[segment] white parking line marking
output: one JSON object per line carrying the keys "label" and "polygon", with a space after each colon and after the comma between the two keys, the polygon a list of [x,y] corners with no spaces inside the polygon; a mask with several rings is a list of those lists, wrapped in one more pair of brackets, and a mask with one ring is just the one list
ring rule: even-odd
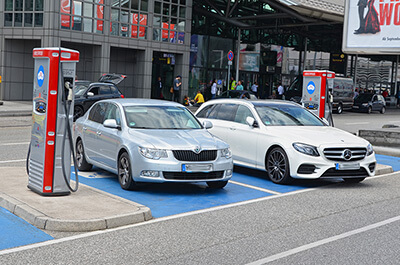
{"label": "white parking line marking", "polygon": [[[317,190],[317,188],[308,188],[310,189],[299,190],[278,195],[264,197],[256,199],[218,206],[210,208],[189,212],[163,217],[135,224],[104,230],[95,231],[86,233],[63,238],[56,239],[43,242],[4,250],[0,250],[0,256],[3,255],[37,248],[70,241],[108,233],[127,229],[140,226],[181,218],[189,216],[201,214],[234,207],[239,206],[260,202],[283,197],[294,195],[311,191]],[[396,175],[399,172],[372,177],[367,178],[365,181],[386,176]]]}
{"label": "white parking line marking", "polygon": [[315,188],[311,188],[309,189],[299,190],[278,195],[264,197],[256,199],[241,202],[218,206],[210,208],[189,212],[159,218],[139,223],[111,229],[95,231],[86,233],[63,238],[56,239],[47,241],[24,246],[4,250],[0,250],[0,256],[3,255],[37,248],[74,240],[79,239],[86,238],[92,236],[118,231],[140,226],[171,220],[194,215],[235,207],[268,200],[283,197],[289,196],[297,194],[312,191],[317,189]]}
{"label": "white parking line marking", "polygon": [[0,164],[10,163],[19,162],[23,162],[27,160],[25,159],[21,159],[17,160],[12,160],[4,161],[0,161]]}
{"label": "white parking line marking", "polygon": [[255,186],[242,183],[230,180],[229,179],[229,183],[230,183],[242,186],[253,189],[268,193],[276,195],[278,195],[282,194],[282,193],[266,189]]}
{"label": "white parking line marking", "polygon": [[0,146],[5,146],[20,145],[26,145],[30,143],[31,142],[22,142],[18,143],[0,143]]}
{"label": "white parking line marking", "polygon": [[259,265],[264,264],[284,258],[289,256],[295,254],[326,244],[339,240],[361,233],[392,223],[400,220],[400,216],[398,216],[373,224],[366,226],[334,236],[324,239],[308,244],[299,247],[267,257],[251,263],[246,264],[248,265]]}

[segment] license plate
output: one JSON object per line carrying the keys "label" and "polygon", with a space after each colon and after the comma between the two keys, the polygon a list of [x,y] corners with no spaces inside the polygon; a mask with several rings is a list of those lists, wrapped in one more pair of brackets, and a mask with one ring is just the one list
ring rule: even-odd
{"label": "license plate", "polygon": [[182,164],[182,172],[208,172],[212,171],[212,164]]}
{"label": "license plate", "polygon": [[356,170],[360,169],[360,164],[358,163],[336,163],[335,166],[336,170]]}
{"label": "license plate", "polygon": [[360,107],[358,106],[353,106],[354,109],[358,109]]}

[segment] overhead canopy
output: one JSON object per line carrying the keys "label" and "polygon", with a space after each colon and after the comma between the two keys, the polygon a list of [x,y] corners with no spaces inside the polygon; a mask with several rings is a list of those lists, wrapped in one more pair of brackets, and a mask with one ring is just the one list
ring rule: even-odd
{"label": "overhead canopy", "polygon": [[[241,40],[245,43],[253,43],[274,44],[288,47],[292,47],[298,50],[304,50],[306,40],[308,50],[330,52],[341,52],[342,44],[344,9],[344,0],[250,0],[246,1],[234,0],[194,0],[193,5],[192,34],[198,34],[224,37],[225,38],[237,39],[238,29],[241,28]],[[374,56],[375,59],[395,60],[395,56]]]}

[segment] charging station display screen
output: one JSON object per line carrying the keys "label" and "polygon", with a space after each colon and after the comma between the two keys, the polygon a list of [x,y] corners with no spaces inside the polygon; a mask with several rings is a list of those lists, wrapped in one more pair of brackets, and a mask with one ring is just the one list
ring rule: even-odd
{"label": "charging station display screen", "polygon": [[46,128],[46,121],[47,101],[49,69],[49,59],[45,58],[41,59],[35,59],[34,79],[33,100],[33,117],[32,115],[33,122],[31,136],[31,157],[37,158],[35,162],[42,163],[38,161],[44,161],[45,152]]}
{"label": "charging station display screen", "polygon": [[317,111],[319,107],[320,90],[321,82],[321,77],[315,76],[305,76],[303,82],[303,96],[302,98],[303,106],[308,109],[313,111]]}

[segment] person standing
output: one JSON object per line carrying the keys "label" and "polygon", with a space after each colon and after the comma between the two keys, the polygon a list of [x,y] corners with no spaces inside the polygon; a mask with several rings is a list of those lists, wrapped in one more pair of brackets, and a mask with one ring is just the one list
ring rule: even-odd
{"label": "person standing", "polygon": [[231,90],[235,90],[236,88],[236,82],[232,76],[231,78],[231,84],[230,88]]}
{"label": "person standing", "polygon": [[255,81],[252,86],[251,89],[251,90],[256,96],[258,99],[258,85],[256,81]]}
{"label": "person standing", "polygon": [[215,79],[214,78],[213,83],[211,89],[211,99],[215,99],[216,98],[217,88],[217,80]]}
{"label": "person standing", "polygon": [[178,102],[179,104],[180,96],[180,92],[182,83],[181,82],[181,77],[179,74],[175,79],[173,83],[173,101]]}
{"label": "person standing", "polygon": [[155,91],[155,95],[154,95],[156,99],[163,99],[162,88],[163,90],[163,84],[160,76],[159,76],[156,84]]}
{"label": "person standing", "polygon": [[283,99],[284,92],[284,88],[281,83],[279,83],[278,90],[278,99]]}
{"label": "person standing", "polygon": [[236,90],[243,90],[243,86],[241,81],[239,79],[237,86],[236,85]]}

